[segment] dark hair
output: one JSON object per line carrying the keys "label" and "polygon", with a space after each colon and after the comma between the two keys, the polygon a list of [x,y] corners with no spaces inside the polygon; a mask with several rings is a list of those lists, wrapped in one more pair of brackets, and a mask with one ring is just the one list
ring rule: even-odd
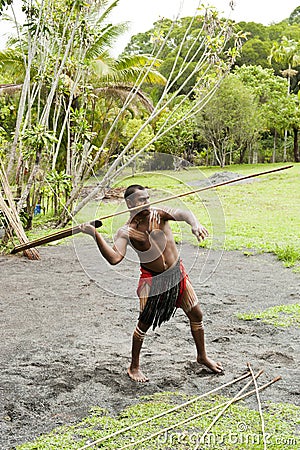
{"label": "dark hair", "polygon": [[145,187],[140,185],[135,184],[137,185],[132,185],[128,186],[126,190],[125,191],[124,195],[124,199],[126,199],[130,196],[135,192],[138,190],[145,190]]}

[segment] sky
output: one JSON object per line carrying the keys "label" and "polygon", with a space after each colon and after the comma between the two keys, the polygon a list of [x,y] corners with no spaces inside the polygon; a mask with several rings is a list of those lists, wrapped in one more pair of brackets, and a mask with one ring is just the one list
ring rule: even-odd
{"label": "sky", "polygon": [[[199,3],[205,3],[216,7],[223,15],[236,21],[253,21],[268,25],[274,22],[278,22],[288,17],[295,8],[300,5],[300,0],[231,0],[234,5],[233,11],[229,4],[229,0],[203,0],[199,2],[198,0],[119,0],[119,4],[114,10],[111,16],[112,22],[129,22],[129,30],[117,42],[115,48],[116,55],[121,52],[129,41],[131,35],[148,30],[152,27],[153,22],[162,17],[174,19],[180,11],[180,16],[186,16],[193,15]],[[3,35],[10,31],[7,23],[2,21],[0,24],[0,48],[4,47],[6,39]],[[21,4],[21,0],[13,0],[16,7]]]}

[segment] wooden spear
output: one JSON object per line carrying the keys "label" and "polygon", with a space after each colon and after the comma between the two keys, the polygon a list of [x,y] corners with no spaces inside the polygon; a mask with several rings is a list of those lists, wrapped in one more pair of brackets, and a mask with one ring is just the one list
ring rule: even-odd
{"label": "wooden spear", "polygon": [[[190,191],[184,193],[178,194],[151,202],[146,206],[152,206],[164,202],[190,195],[200,192],[219,187],[241,181],[268,174],[285,170],[293,167],[293,165],[289,165],[270,170],[249,175],[225,181],[220,183],[207,186],[203,187]],[[16,246],[11,252],[13,254],[23,251],[29,248],[35,247],[49,243],[81,232],[80,225],[79,225],[54,233],[42,238],[36,239],[27,243]],[[117,216],[126,213],[130,212],[131,213],[137,210],[141,210],[141,205],[133,208],[127,209],[104,216],[93,222],[91,224],[97,224],[96,228],[101,226],[103,220]]]}
{"label": "wooden spear", "polygon": [[[16,246],[10,253],[13,254],[23,251],[30,248],[42,245],[61,239],[77,234],[81,232],[80,225],[76,225],[78,226],[67,228],[69,229],[62,230],[44,237],[33,240],[27,243]],[[88,222],[96,228],[103,226],[101,220],[95,220],[95,221]]]}
{"label": "wooden spear", "polygon": [[[138,448],[142,448],[139,445],[154,438],[162,434],[167,433],[171,430],[175,428],[180,429],[181,426],[211,412],[215,411],[225,406],[227,406],[228,402],[224,402],[211,408],[196,414],[188,418],[174,424],[168,427],[164,428],[159,431],[137,441],[128,444],[118,449],[120,450],[127,449],[127,448],[139,446]],[[272,380],[258,388],[259,392],[267,388],[282,379],[280,375]],[[256,389],[254,389],[240,396],[234,398],[233,404],[248,397],[256,393]],[[89,446],[85,446],[80,449],[81,450]],[[91,446],[91,444],[88,445]]]}
{"label": "wooden spear", "polygon": [[131,430],[170,414],[191,404],[196,402],[217,392],[222,389],[232,385],[250,376],[251,372],[248,372],[238,378],[232,380],[225,384],[221,385],[214,389],[191,399],[168,410],[136,423],[112,433],[102,437],[93,442],[82,447],[78,450],[83,450],[91,447],[95,445],[111,439],[111,438],[116,437],[121,434],[123,434]]}

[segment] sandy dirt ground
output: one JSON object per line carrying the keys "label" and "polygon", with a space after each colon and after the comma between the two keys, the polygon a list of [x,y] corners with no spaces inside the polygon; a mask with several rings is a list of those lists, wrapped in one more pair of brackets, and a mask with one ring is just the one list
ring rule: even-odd
{"label": "sandy dirt ground", "polygon": [[[275,328],[260,321],[245,322],[237,319],[236,313],[264,309],[272,305],[296,303],[300,297],[299,275],[286,268],[271,255],[261,254],[248,257],[241,252],[208,252],[188,244],[181,246],[180,251],[203,308],[208,354],[223,363],[225,374],[221,376],[212,375],[195,362],[195,351],[187,320],[180,309],[172,320],[147,336],[142,354],[142,368],[151,381],[143,385],[132,382],[126,374],[131,348],[131,337],[138,315],[138,302],[135,292],[138,274],[138,266],[134,258],[122,262],[118,269],[109,267],[100,256],[92,240],[87,235],[62,245],[41,248],[42,261],[28,261],[24,257],[0,256],[0,328],[1,332],[0,377],[0,448],[7,450],[49,431],[58,425],[72,423],[87,415],[91,406],[100,406],[115,414],[125,407],[139,401],[139,396],[164,391],[177,391],[197,395],[226,382],[245,372],[247,361],[251,363],[254,370],[265,369],[262,382],[281,374],[282,380],[262,393],[262,401],[287,402],[299,405],[299,332],[296,328]],[[231,396],[235,392],[232,388],[222,393]],[[252,407],[256,404],[254,398],[247,403]]]}

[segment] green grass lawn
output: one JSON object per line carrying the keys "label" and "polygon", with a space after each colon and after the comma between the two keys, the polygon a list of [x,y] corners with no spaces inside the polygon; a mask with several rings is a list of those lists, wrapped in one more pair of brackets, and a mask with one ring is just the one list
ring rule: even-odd
{"label": "green grass lawn", "polygon": [[[228,185],[185,197],[166,203],[173,207],[190,209],[210,232],[210,237],[199,245],[204,247],[223,248],[227,250],[243,250],[247,256],[255,252],[273,252],[288,267],[294,266],[296,272],[300,270],[300,164],[294,164],[294,167],[285,171],[255,178],[251,183]],[[131,184],[141,184],[147,186],[150,190],[152,200],[167,197],[171,195],[189,191],[198,188],[193,183],[200,181],[216,173],[221,173],[225,171],[235,172],[241,175],[246,175],[265,171],[282,166],[282,164],[259,164],[257,165],[235,165],[222,169],[215,167],[195,167],[176,172],[170,170],[166,171],[138,174],[134,177],[125,175],[114,185],[126,187]],[[92,220],[126,208],[125,202],[121,200],[119,202],[103,203],[92,201],[74,218],[74,224]],[[173,223],[172,227],[176,241],[187,241],[197,245],[196,239],[191,233],[188,225],[182,223],[178,224]],[[49,234],[51,230],[47,224],[47,219],[42,216],[37,216],[34,220],[34,229],[28,233],[29,240]],[[102,233],[111,239],[119,226],[127,219],[128,215],[123,215],[110,219],[105,220],[101,229]],[[91,178],[90,184],[94,184],[96,180]]]}
{"label": "green grass lawn", "polygon": [[[300,164],[295,164],[294,167],[285,171],[255,178],[251,183],[228,185],[168,202],[170,206],[191,209],[201,222],[210,231],[210,238],[199,245],[205,246],[223,247],[227,250],[242,250],[249,253],[264,251],[275,253],[288,266],[297,266],[300,259]],[[115,185],[125,187],[131,184],[143,184],[151,189],[151,199],[158,199],[197,188],[193,183],[217,173],[224,171],[236,172],[241,175],[246,175],[277,168],[281,164],[237,165],[224,168],[193,168],[179,172],[169,171],[146,173],[140,175],[124,177]],[[125,203],[121,201],[119,205],[104,203],[99,206],[96,202],[92,202],[76,217],[79,222],[102,216],[125,208]],[[187,225],[183,224],[172,224],[176,240],[186,240],[197,244]],[[127,215],[105,221],[101,231],[111,238],[117,228],[122,225]]]}

